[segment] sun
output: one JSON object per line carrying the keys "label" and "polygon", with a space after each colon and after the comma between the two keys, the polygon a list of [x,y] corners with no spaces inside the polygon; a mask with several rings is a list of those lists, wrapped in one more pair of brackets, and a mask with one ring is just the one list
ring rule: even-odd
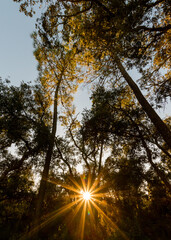
{"label": "sun", "polygon": [[91,199],[91,195],[90,192],[86,191],[87,192],[81,191],[81,193],[83,197],[83,199],[87,201]]}
{"label": "sun", "polygon": [[[100,174],[93,182],[90,174],[87,179],[84,175],[81,178],[81,183],[77,182],[73,177],[68,178],[71,180],[72,184],[69,185],[59,181],[55,181],[49,180],[48,181],[58,186],[58,185],[73,192],[73,194],[70,194],[72,201],[58,209],[57,209],[50,213],[46,215],[45,220],[39,225],[32,228],[28,234],[28,232],[21,237],[21,240],[26,239],[26,234],[30,237],[32,236],[41,229],[42,229],[47,225],[63,214],[70,211],[69,215],[70,223],[72,223],[75,217],[78,215],[80,216],[80,221],[78,229],[78,235],[80,240],[84,240],[84,234],[86,225],[85,223],[86,219],[90,225],[95,226],[96,221],[93,209],[96,209],[99,215],[101,215],[112,231],[118,230],[121,234],[125,240],[129,240],[127,237],[111,219],[107,215],[103,210],[103,205],[107,210],[107,204],[104,199],[102,202],[101,198],[105,198],[108,194],[105,192],[101,193],[101,190],[107,187],[105,184],[100,186]],[[72,208],[75,211],[71,211]]]}

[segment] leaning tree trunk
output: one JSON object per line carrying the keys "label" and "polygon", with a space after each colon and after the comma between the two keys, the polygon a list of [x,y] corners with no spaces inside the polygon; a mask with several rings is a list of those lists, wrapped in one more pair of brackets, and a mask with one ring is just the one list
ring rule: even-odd
{"label": "leaning tree trunk", "polygon": [[43,205],[44,198],[46,190],[47,181],[49,172],[50,164],[53,152],[53,150],[55,142],[55,138],[57,127],[57,107],[58,95],[60,83],[62,81],[59,81],[55,91],[54,98],[54,105],[53,118],[53,122],[51,134],[48,148],[46,156],[45,161],[44,167],[40,184],[39,190],[37,203],[36,210],[36,224],[40,224],[39,223],[41,212]]}
{"label": "leaning tree trunk", "polygon": [[155,111],[148,102],[141,92],[139,88],[127,72],[120,61],[120,60],[115,54],[115,61],[118,67],[118,68],[128,84],[134,93],[137,99],[141,105],[143,109],[146,113],[156,128],[157,130],[163,138],[167,145],[171,148],[171,133],[167,126],[166,125]]}
{"label": "leaning tree trunk", "polygon": [[168,190],[171,192],[171,185],[168,180],[164,173],[164,172],[161,171],[158,167],[153,161],[152,159],[152,155],[151,151],[148,147],[145,141],[142,136],[142,133],[141,136],[142,143],[146,151],[149,163],[150,163],[157,175],[164,183]]}
{"label": "leaning tree trunk", "polygon": [[138,133],[144,148],[145,148],[147,155],[148,160],[150,164],[153,168],[158,177],[162,180],[169,191],[171,192],[171,185],[169,181],[163,171],[162,171],[158,168],[157,164],[154,163],[152,159],[152,153],[148,146],[147,145],[142,133],[142,132],[139,128],[139,127],[134,120],[130,117],[131,120],[137,130]]}

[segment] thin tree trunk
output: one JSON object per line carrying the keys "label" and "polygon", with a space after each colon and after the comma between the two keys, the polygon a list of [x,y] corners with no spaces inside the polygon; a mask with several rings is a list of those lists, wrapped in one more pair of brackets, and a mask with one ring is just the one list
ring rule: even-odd
{"label": "thin tree trunk", "polygon": [[61,80],[60,80],[56,88],[54,96],[54,104],[53,119],[53,123],[51,135],[49,145],[46,156],[45,161],[44,167],[40,184],[39,190],[37,203],[36,210],[36,225],[39,224],[40,217],[43,205],[44,198],[46,190],[47,181],[49,172],[50,164],[52,156],[54,144],[55,142],[55,138],[57,127],[57,108],[58,96],[59,88]]}
{"label": "thin tree trunk", "polygon": [[117,56],[115,54],[115,61],[121,73],[130,87],[134,93],[137,99],[141,105],[143,109],[146,113],[156,128],[157,130],[163,138],[167,145],[171,148],[171,133],[167,126],[166,125],[155,111],[148,102],[141,92],[138,86],[137,85],[130,76],[125,69]]}
{"label": "thin tree trunk", "polygon": [[99,161],[98,174],[99,175],[101,170],[101,166],[103,153],[103,149],[104,139],[102,139],[100,151]]}

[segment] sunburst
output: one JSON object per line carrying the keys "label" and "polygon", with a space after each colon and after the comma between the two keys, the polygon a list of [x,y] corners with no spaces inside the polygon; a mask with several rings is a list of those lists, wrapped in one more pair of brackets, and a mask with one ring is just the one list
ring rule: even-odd
{"label": "sunburst", "polygon": [[[104,200],[107,194],[104,190],[107,186],[107,184],[100,185],[101,176],[99,175],[97,179],[93,181],[91,175],[89,174],[88,178],[84,175],[81,176],[81,183],[78,183],[73,177],[69,177],[72,184],[70,185],[64,183],[60,181],[49,180],[48,182],[50,182],[54,184],[62,187],[71,191],[70,198],[73,200],[69,203],[58,209],[49,214],[44,217],[45,221],[42,222],[39,226],[35,227],[28,234],[27,232],[27,237],[30,237],[50,223],[63,214],[68,212],[69,215],[68,220],[70,225],[78,214],[80,216],[79,227],[77,228],[78,234],[78,238],[82,240],[84,239],[84,230],[85,226],[86,216],[89,215],[90,217],[91,226],[94,226],[96,221],[93,208],[97,213],[103,217],[106,223],[113,231],[118,230],[124,239],[128,240],[127,236],[122,232],[116,224],[112,222],[112,221],[105,213],[101,208],[106,207],[107,203]],[[25,235],[19,239],[27,239]],[[69,211],[73,209],[75,211]]]}
{"label": "sunburst", "polygon": [[91,193],[87,191],[85,192],[81,191],[82,196],[83,194],[83,199],[87,201],[89,201],[91,198]]}

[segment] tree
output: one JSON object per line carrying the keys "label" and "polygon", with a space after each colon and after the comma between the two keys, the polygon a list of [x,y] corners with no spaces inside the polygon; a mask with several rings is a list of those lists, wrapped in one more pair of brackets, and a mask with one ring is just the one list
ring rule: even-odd
{"label": "tree", "polygon": [[0,154],[1,158],[0,163],[0,206],[1,210],[0,221],[0,230],[2,239],[15,239],[19,238],[20,234],[23,234],[23,229],[28,232],[31,225],[33,214],[34,213],[30,210],[35,208],[34,203],[36,194],[33,188],[34,186],[33,177],[36,173],[31,168],[39,169],[39,167],[42,163],[43,157],[46,151],[49,137],[50,114],[48,105],[43,90],[40,85],[30,86],[29,84],[23,83],[18,87],[9,85],[9,81],[6,82],[0,81],[0,102],[1,106],[0,113],[0,127],[1,131],[0,150]]}
{"label": "tree", "polygon": [[[159,136],[153,133],[154,130],[150,123],[148,119],[140,108],[134,104],[134,100],[131,96],[128,89],[128,88],[121,86],[117,88],[115,87],[111,90],[105,90],[104,87],[98,87],[94,92],[92,96],[93,102],[93,106],[91,111],[89,111],[89,115],[90,116],[89,123],[95,119],[96,123],[96,127],[91,129],[100,132],[108,142],[108,144],[114,145],[115,152],[120,152],[117,148],[121,148],[123,143],[123,149],[120,154],[123,154],[125,147],[125,155],[128,156],[133,151],[138,151],[141,157],[143,149],[144,149],[146,153],[146,160],[152,167],[156,173],[159,178],[164,182],[169,191],[171,191],[171,188],[168,177],[167,178],[165,174],[153,161],[158,158],[159,158],[162,163],[162,153],[167,157],[171,158],[169,151],[163,146],[161,140]],[[134,150],[127,150],[132,146]],[[116,144],[117,140],[119,142]],[[137,150],[136,149],[137,144]]]}
{"label": "tree", "polygon": [[[28,85],[29,84],[22,83],[20,87],[9,86],[1,81],[0,86],[0,98],[1,108],[0,112],[1,116],[0,120],[1,132],[1,139],[0,143],[1,147],[1,175],[0,179],[6,179],[11,172],[16,170],[20,170],[23,166],[29,166],[36,163],[38,157],[44,152],[47,147],[49,132],[49,107],[45,98],[44,93],[41,89],[39,85],[33,87]],[[8,149],[8,148],[12,146],[16,148],[17,155],[12,156]]]}
{"label": "tree", "polygon": [[[48,145],[42,177],[40,185],[39,192],[37,207],[37,219],[40,219],[40,215],[43,204],[44,197],[46,189],[46,183],[48,178],[49,170],[55,144],[56,134],[57,128],[58,108],[57,108],[60,103],[65,106],[70,107],[72,100],[72,94],[77,90],[78,84],[82,81],[79,75],[79,69],[76,65],[76,52],[74,48],[72,48],[72,44],[68,46],[64,43],[62,44],[57,32],[56,39],[53,33],[53,29],[49,28],[48,24],[50,20],[42,17],[42,28],[39,28],[38,33],[34,33],[33,35],[35,50],[34,54],[39,63],[38,67],[40,74],[40,81],[50,101],[53,106],[53,113],[51,130],[50,137]],[[52,97],[52,93],[53,95],[53,100]]]}
{"label": "tree", "polygon": [[[158,207],[162,213],[162,219],[168,219],[166,215],[166,211],[161,209],[166,209],[166,206],[169,200],[170,184],[169,180],[170,178],[169,169],[163,161],[162,155],[168,156],[169,152],[162,153],[160,147],[162,143],[160,136],[152,133],[154,131],[153,127],[140,107],[134,104],[134,100],[130,94],[128,88],[124,88],[122,85],[116,88],[116,87],[105,90],[104,87],[97,87],[92,96],[93,104],[92,108],[89,112],[89,123],[96,118],[96,131],[101,132],[105,135],[109,145],[113,150],[105,161],[103,169],[104,175],[104,179],[108,182],[110,182],[109,191],[113,195],[111,199],[107,199],[108,203],[112,205],[113,210],[116,214],[111,214],[111,218],[116,221],[120,229],[128,233],[128,237],[132,239],[155,239],[155,227],[150,230],[146,224],[146,218],[154,217],[155,224],[159,226],[161,222],[160,217],[154,210],[156,205],[151,200],[150,189],[156,189],[155,196],[152,194],[155,199],[159,202]],[[170,230],[165,221],[163,225],[162,223],[163,230],[159,238],[163,239],[167,239],[170,234]],[[113,239],[117,238],[119,233],[115,232],[113,235]],[[157,193],[158,190],[161,195],[161,199]],[[149,170],[147,169],[147,165],[149,166]],[[144,191],[148,190],[148,194]],[[146,188],[146,183],[149,188]],[[148,155],[150,150],[150,156]]]}

